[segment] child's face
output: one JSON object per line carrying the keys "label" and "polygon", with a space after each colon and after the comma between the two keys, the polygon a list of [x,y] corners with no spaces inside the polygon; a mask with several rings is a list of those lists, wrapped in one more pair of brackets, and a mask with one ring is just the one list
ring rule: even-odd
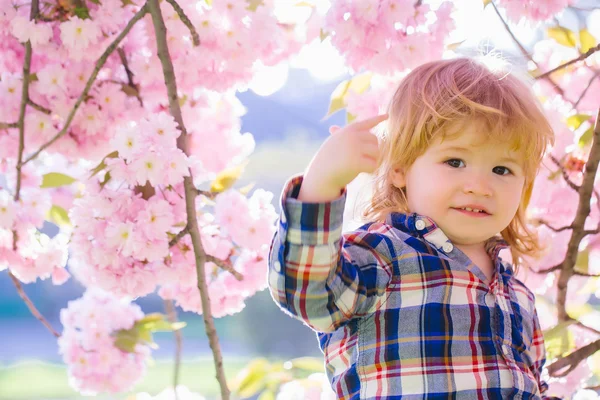
{"label": "child's face", "polygon": [[[524,173],[519,155],[511,150],[508,143],[482,142],[479,123],[464,126],[459,134],[441,141],[441,137],[436,138],[425,152],[411,166],[405,175],[398,169],[392,174],[394,185],[399,188],[406,186],[409,210],[432,218],[454,244],[471,245],[481,243],[505,229],[513,218],[520,203],[525,180]],[[472,215],[456,210],[469,205],[477,205],[486,209],[489,214],[480,214]]]}

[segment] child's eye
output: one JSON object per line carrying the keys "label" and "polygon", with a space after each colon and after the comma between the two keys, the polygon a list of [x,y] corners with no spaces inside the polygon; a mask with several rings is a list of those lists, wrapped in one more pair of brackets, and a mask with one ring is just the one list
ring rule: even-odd
{"label": "child's eye", "polygon": [[444,163],[454,168],[459,168],[461,163],[464,164],[464,163],[462,160],[458,159],[450,159],[444,162]]}
{"label": "child's eye", "polygon": [[506,173],[499,173],[499,175],[505,175],[512,174],[512,171],[506,167],[500,166],[496,167],[494,169],[495,172],[498,169],[502,170],[502,169],[506,171]]}

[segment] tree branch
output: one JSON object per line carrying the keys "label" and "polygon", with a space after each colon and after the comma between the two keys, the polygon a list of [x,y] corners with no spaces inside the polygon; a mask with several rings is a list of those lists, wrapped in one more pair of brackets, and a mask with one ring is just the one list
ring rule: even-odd
{"label": "tree branch", "polygon": [[47,115],[49,115],[52,113],[51,110],[48,109],[34,102],[30,99],[28,97],[28,102],[27,104],[31,106],[35,109]]}
{"label": "tree branch", "polygon": [[579,247],[581,241],[585,235],[584,224],[590,212],[590,201],[593,191],[593,187],[600,159],[600,110],[599,110],[594,129],[593,140],[587,162],[585,166],[583,180],[579,192],[579,202],[575,217],[571,225],[573,228],[571,237],[569,241],[565,258],[561,264],[560,272],[557,285],[558,290],[556,299],[558,312],[558,317],[559,321],[566,321],[568,317],[566,310],[566,305],[567,287],[568,281],[573,274]]}
{"label": "tree branch", "polygon": [[133,77],[134,75],[129,67],[127,58],[123,48],[119,47],[117,50],[121,61],[127,75],[128,81],[128,85],[135,90],[136,97],[141,106],[143,107],[143,101],[140,95],[139,90],[139,86],[133,82]]}
{"label": "tree branch", "polygon": [[586,52],[582,54],[578,57],[556,67],[551,70],[544,73],[534,78],[536,79],[541,79],[545,78],[549,76],[553,73],[577,62],[582,61],[596,52],[600,50],[600,43],[595,47],[591,48]]}
{"label": "tree branch", "polygon": [[576,110],[579,104],[585,96],[592,84],[594,80],[600,76],[600,71],[596,71],[592,77],[589,81],[587,85],[582,92],[577,100],[574,104],[573,106]]}
{"label": "tree branch", "polygon": [[0,130],[2,130],[12,128],[18,128],[19,126],[19,124],[17,123],[0,123]]}
{"label": "tree branch", "polygon": [[20,281],[9,271],[8,274],[12,281],[18,293],[21,298],[25,303],[29,309],[32,314],[56,337],[60,337],[60,334],[56,331],[54,329],[48,321],[44,318],[24,291]]}
{"label": "tree branch", "polygon": [[189,233],[189,231],[190,231],[188,226],[187,226],[181,230],[169,243],[169,247],[172,247],[178,243],[183,237]]}
{"label": "tree branch", "polygon": [[194,46],[200,46],[200,39],[198,34],[193,24],[187,16],[184,11],[175,0],[165,0],[171,5],[178,15],[180,19],[186,26],[190,31],[192,39]]}
{"label": "tree branch", "polygon": [[577,192],[579,192],[580,188],[580,186],[573,182],[568,175],[568,174],[564,167],[561,163],[554,155],[550,154],[549,156],[552,161],[561,169],[561,171],[563,178],[570,187]]}
{"label": "tree branch", "polygon": [[208,262],[212,262],[222,269],[232,274],[238,281],[242,281],[244,279],[243,275],[239,272],[235,270],[230,260],[222,260],[213,256],[209,255],[207,255],[207,260]]}
{"label": "tree branch", "polygon": [[[501,15],[498,9],[492,0],[491,3],[496,13],[500,19],[504,26],[506,30],[520,50],[522,54],[538,68],[540,67],[538,65],[533,58],[512,32],[508,24]],[[562,96],[566,100],[564,91],[555,81],[554,83],[553,79],[549,76],[544,77],[552,86],[556,92]]]}
{"label": "tree branch", "polygon": [[565,226],[563,226],[559,228],[555,228],[551,226],[548,222],[542,219],[535,219],[531,222],[538,223],[545,226],[551,230],[558,233],[559,232],[569,229],[573,229],[571,225]]}
{"label": "tree branch", "polygon": [[561,268],[562,264],[559,264],[552,267],[546,269],[540,270],[533,270],[531,271],[537,274],[545,274],[559,270]]}
{"label": "tree branch", "polygon": [[600,340],[597,340],[576,350],[564,357],[559,359],[547,367],[549,375],[555,377],[563,377],[567,375],[576,368],[579,363],[600,350]]}
{"label": "tree branch", "polygon": [[219,193],[212,192],[203,190],[197,189],[197,194],[200,195],[207,197],[207,198],[212,200],[216,198],[216,197]]}
{"label": "tree branch", "polygon": [[[177,388],[179,381],[179,374],[181,362],[182,346],[182,334],[180,329],[176,329],[178,330],[174,330],[175,344],[175,354],[173,383],[173,387],[175,398],[175,400],[178,400]],[[171,323],[174,323],[178,321],[177,314],[174,304],[172,300],[165,300],[164,302],[167,315],[168,318]]]}
{"label": "tree branch", "polygon": [[137,22],[144,17],[147,12],[147,5],[143,5],[140,9],[128,23],[125,28],[107,48],[98,60],[92,73],[88,80],[84,89],[74,105],[67,118],[61,131],[56,134],[53,138],[43,145],[23,162],[18,164],[20,166],[26,164],[37,157],[41,152],[50,146],[64,135],[67,131],[79,107],[89,92],[100,70],[106,62],[108,58]]}
{"label": "tree branch", "polygon": [[[187,224],[189,228],[195,257],[197,277],[197,284],[200,294],[205,328],[213,355],[216,372],[216,378],[220,385],[222,400],[229,400],[230,394],[223,367],[223,361],[218,337],[213,320],[205,272],[205,264],[207,256],[203,248],[196,215],[195,200],[197,192],[193,182],[193,176],[190,170],[190,175],[183,178],[184,182],[187,218]],[[181,134],[177,139],[177,147],[189,156],[188,136],[183,119],[178,99],[176,80],[174,69],[169,52],[166,35],[166,29],[158,0],[148,0],[146,4],[152,17],[155,33],[158,57],[161,61],[165,83],[167,88],[170,112],[179,126]]]}

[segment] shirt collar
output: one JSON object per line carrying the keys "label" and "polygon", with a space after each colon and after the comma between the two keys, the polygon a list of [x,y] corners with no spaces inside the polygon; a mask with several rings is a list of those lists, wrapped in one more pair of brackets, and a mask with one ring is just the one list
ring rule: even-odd
{"label": "shirt collar", "polygon": [[[388,214],[386,219],[386,223],[396,228],[413,236],[423,238],[439,250],[445,253],[451,252],[454,246],[446,235],[431,218],[426,216],[415,213],[395,213]],[[508,243],[499,235],[496,235],[487,240],[484,245],[486,251],[492,260],[497,260],[498,254],[501,250],[509,247]],[[501,268],[512,275],[512,267],[508,264],[500,262]]]}

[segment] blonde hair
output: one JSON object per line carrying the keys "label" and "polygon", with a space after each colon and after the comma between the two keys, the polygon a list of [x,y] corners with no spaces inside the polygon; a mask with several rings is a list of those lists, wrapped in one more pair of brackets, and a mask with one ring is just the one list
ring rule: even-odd
{"label": "blonde hair", "polygon": [[554,132],[546,118],[539,103],[530,90],[525,80],[503,70],[492,70],[476,60],[467,57],[426,63],[414,69],[402,80],[389,104],[387,127],[381,139],[381,154],[377,169],[374,173],[373,197],[363,214],[364,221],[383,222],[391,212],[409,212],[405,188],[399,189],[392,185],[389,175],[394,168],[408,169],[419,156],[423,154],[436,135],[449,136],[460,124],[478,122],[485,123],[486,138],[511,144],[513,150],[523,153],[525,180],[523,194],[515,216],[501,234],[510,247],[515,273],[522,264],[527,264],[522,256],[538,258],[543,249],[535,232],[526,226],[526,210],[536,176],[548,145],[554,145]]}

